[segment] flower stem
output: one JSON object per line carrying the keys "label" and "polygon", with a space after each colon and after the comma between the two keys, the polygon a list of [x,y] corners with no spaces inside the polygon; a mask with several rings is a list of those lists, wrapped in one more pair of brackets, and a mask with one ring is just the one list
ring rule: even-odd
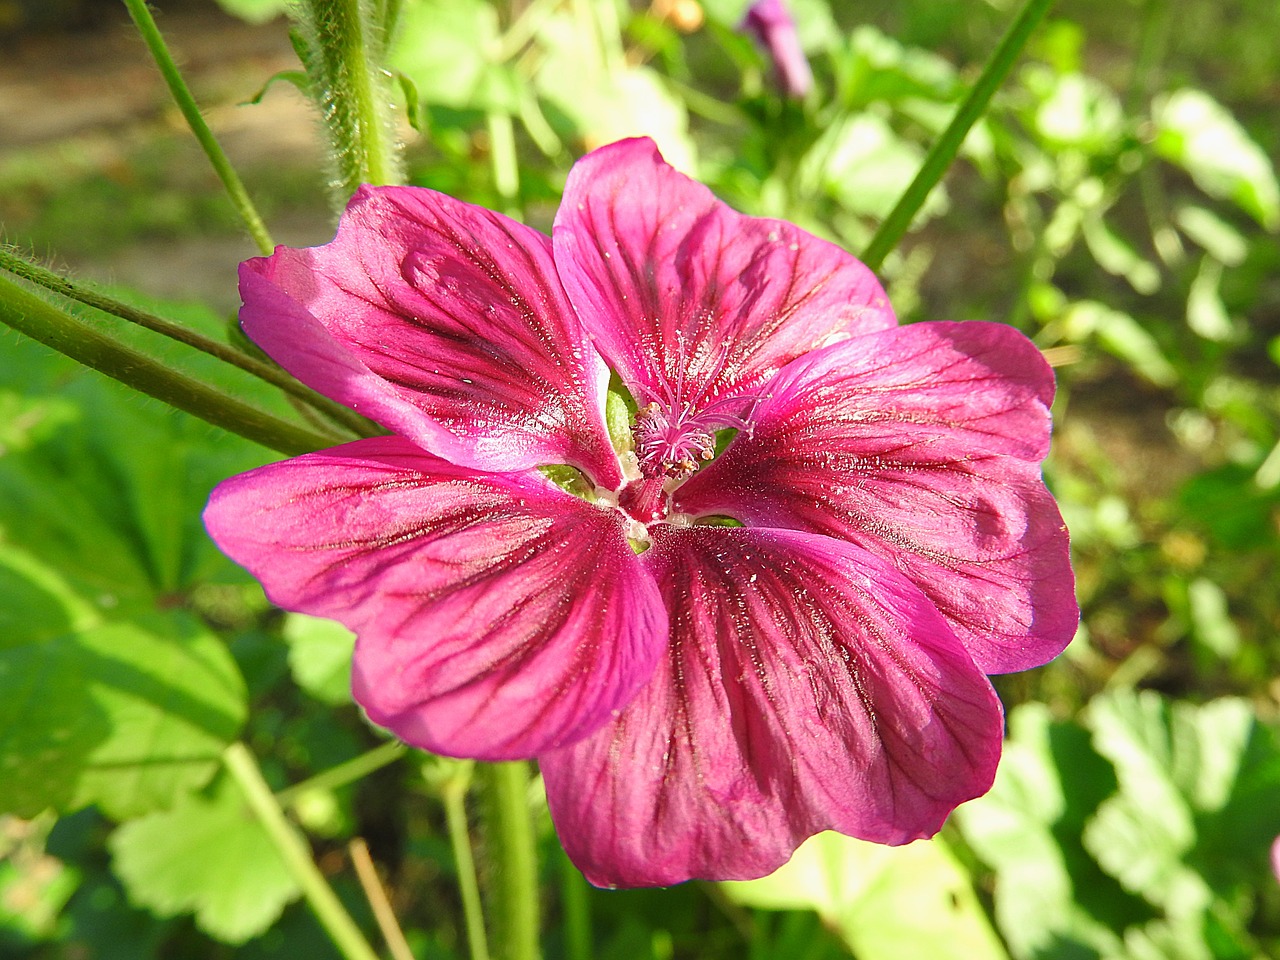
{"label": "flower stem", "polygon": [[342,441],[342,437],[322,435],[271,416],[208,385],[191,378],[114,339],[6,277],[0,275],[0,322],[51,348],[126,385],[221,428],[290,456],[311,451]]}
{"label": "flower stem", "polygon": [[61,295],[184,344],[229,364],[278,388],[359,436],[374,435],[369,422],[355,413],[308,388],[276,365],[258,359],[230,345],[207,337],[189,328],[100,293],[29,261],[0,246],[0,268]]}
{"label": "flower stem", "polygon": [[138,30],[149,49],[172,95],[226,190],[232,202],[257,246],[263,254],[270,254],[275,247],[272,239],[239,177],[202,116],[199,107],[182,77],[144,0],[123,0]]}
{"label": "flower stem", "polygon": [[493,919],[497,960],[539,960],[539,894],[536,846],[528,799],[529,773],[526,763],[517,761],[484,765],[480,770],[486,803],[486,837],[492,874],[490,888],[490,915]]}
{"label": "flower stem", "polygon": [[959,106],[950,123],[930,150],[916,176],[873,236],[860,258],[871,270],[878,270],[886,257],[899,243],[932,189],[939,182],[954,159],[969,131],[985,111],[992,97],[1008,74],[1031,34],[1052,5],[1053,0],[1025,0],[1023,6],[999,43],[975,84]]}
{"label": "flower stem", "polygon": [[440,785],[440,795],[444,807],[448,832],[454,857],[463,909],[465,926],[471,960],[489,960],[489,951],[472,846],[470,838],[465,801],[471,778],[472,764],[459,764],[457,771]]}
{"label": "flower stem", "polygon": [[402,182],[398,144],[391,114],[392,94],[391,75],[381,67],[387,39],[381,18],[390,15],[386,4],[374,6],[370,0],[307,0],[297,9],[303,25],[303,59],[311,91],[328,133],[335,169],[335,199],[343,205],[361,183],[390,184]]}
{"label": "flower stem", "polygon": [[560,888],[566,960],[592,960],[592,937],[588,886],[583,876],[562,851],[560,857]]}
{"label": "flower stem", "polygon": [[290,872],[301,888],[307,902],[335,945],[346,960],[379,960],[378,956],[324,878],[314,861],[306,843],[295,827],[288,821],[263,776],[255,758],[243,743],[237,742],[227,747],[223,755],[224,765],[239,786],[249,806],[264,828]]}
{"label": "flower stem", "polygon": [[404,754],[407,748],[401,741],[392,740],[278,792],[275,798],[280,807],[288,808],[306,793],[317,790],[332,790],[360,779],[394,762]]}
{"label": "flower stem", "polygon": [[360,882],[393,960],[415,960],[408,944],[378,875],[366,842],[359,836],[349,842],[348,851]]}

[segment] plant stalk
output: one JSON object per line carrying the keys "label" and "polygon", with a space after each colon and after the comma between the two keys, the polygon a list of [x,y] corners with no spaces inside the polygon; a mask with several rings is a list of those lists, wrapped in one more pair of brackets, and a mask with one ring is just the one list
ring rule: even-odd
{"label": "plant stalk", "polygon": [[536,845],[528,798],[529,772],[526,762],[517,761],[482,765],[478,770],[485,801],[486,841],[491,871],[489,889],[489,914],[492,920],[497,960],[540,960],[539,933],[539,892]]}
{"label": "plant stalk", "polygon": [[142,393],[162,401],[214,425],[289,456],[318,450],[346,438],[322,435],[269,415],[208,385],[191,378],[114,339],[6,277],[0,275],[0,322],[35,340]]}
{"label": "plant stalk", "polygon": [[308,846],[298,830],[289,822],[265,780],[255,758],[243,743],[237,742],[227,747],[223,755],[224,765],[239,786],[249,806],[268,834],[280,855],[302,890],[307,902],[335,945],[346,960],[379,960],[378,956],[326,881],[313,859]]}
{"label": "plant stalk", "polygon": [[1053,4],[1053,0],[1026,0],[985,66],[977,81],[959,106],[950,123],[930,150],[916,176],[873,236],[860,258],[873,271],[879,270],[885,258],[899,243],[931,191],[941,179],[957,154],[969,131],[986,110],[992,97],[1007,76],[1031,35]]}
{"label": "plant stalk", "polygon": [[174,99],[213,167],[253,240],[263,254],[268,255],[274,250],[274,244],[267,229],[241,180],[202,116],[200,109],[184,80],[144,0],[123,0],[139,32],[150,51]]}

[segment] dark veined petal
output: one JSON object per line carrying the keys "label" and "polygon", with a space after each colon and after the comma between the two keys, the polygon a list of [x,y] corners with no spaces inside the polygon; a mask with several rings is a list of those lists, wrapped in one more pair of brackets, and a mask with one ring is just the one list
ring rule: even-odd
{"label": "dark veined petal", "polygon": [[331,244],[305,249],[278,248],[271,257],[250,260],[241,266],[242,324],[248,335],[300,380],[455,463],[486,469],[519,469],[547,463],[570,463],[587,471],[598,484],[615,490],[622,480],[603,423],[603,398],[609,374],[572,312],[555,272],[549,238],[499,214],[417,187],[365,187],[352,198]]}
{"label": "dark veined petal", "polygon": [[874,274],[848,253],[787,223],[739,215],[700,185],[667,166],[651,140],[634,138],[602,147],[580,160],[571,171],[553,231],[556,266],[573,305],[610,366],[617,370],[641,403],[656,402],[695,414],[744,396],[792,359],[836,337],[892,327],[897,321]]}
{"label": "dark veined petal", "polygon": [[654,547],[642,556],[663,589],[671,620],[671,645],[651,679],[619,717],[577,745],[539,757],[554,821],[566,851],[591,882],[607,886],[662,885],[692,879],[744,879],[762,876],[779,867],[806,837],[826,829],[894,845],[936,833],[953,807],[989,789],[1002,745],[1002,711],[993,690],[934,607],[888,564],[850,543],[796,531],[696,526],[657,532]]}
{"label": "dark veined petal", "polygon": [[678,508],[695,514],[726,513],[750,524],[812,530],[855,542],[890,562],[933,600],[984,672],[995,673],[1036,667],[1062,652],[1079,622],[1065,528],[1037,467],[1049,444],[1053,375],[1034,346],[1013,329],[996,323],[921,323],[846,341],[795,362],[778,376],[754,414],[751,430],[740,433],[724,454],[678,492]]}
{"label": "dark veined petal", "polygon": [[525,757],[573,742],[594,730],[627,702],[647,679],[665,643],[667,619],[655,584],[627,543],[619,515],[567,495],[535,474],[481,474],[427,454],[399,437],[366,440],[273,464],[230,479],[215,489],[205,514],[206,527],[221,549],[260,579],[272,601],[286,609],[337,619],[358,633],[352,689],[372,719],[410,743],[446,755],[494,759]]}

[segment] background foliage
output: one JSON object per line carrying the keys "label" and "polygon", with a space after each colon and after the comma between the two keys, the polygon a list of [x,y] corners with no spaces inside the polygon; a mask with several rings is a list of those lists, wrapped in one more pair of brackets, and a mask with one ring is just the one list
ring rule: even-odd
{"label": "background foliage", "polygon": [[[1072,531],[1084,624],[1068,653],[1046,669],[997,681],[1009,713],[1009,741],[994,791],[961,809],[938,840],[892,851],[823,835],[772,879],[608,894],[586,889],[540,818],[548,957],[687,958],[944,958],[1226,960],[1280,956],[1280,890],[1266,860],[1280,822],[1280,250],[1278,6],[1268,0],[1061,0],[882,273],[902,319],[1001,319],[1027,332],[1058,367],[1055,449],[1045,469]],[[272,454],[102,379],[26,340],[0,335],[0,811],[0,956],[40,958],[337,956],[219,760],[228,743],[247,742],[344,903],[371,932],[371,911],[348,863],[353,837],[367,841],[415,957],[467,956],[444,802],[466,783],[467,768],[387,746],[350,703],[345,675],[351,637],[333,625],[279,612],[205,538],[197,517],[212,484]],[[392,48],[410,180],[548,226],[569,165],[583,150],[626,134],[652,134],[668,157],[744,212],[784,217],[858,252],[903,190],[1008,22],[1012,5],[994,0],[794,1],[818,87],[803,103],[778,96],[761,53],[738,31],[742,1],[405,0]],[[215,336],[225,335],[234,305],[231,268],[251,253],[211,179],[182,161],[181,137],[162,118],[97,164],[94,141],[30,145],[0,153],[0,215],[10,244],[71,259],[92,277],[117,249],[141,242],[165,272],[164,246],[194,239],[224,265],[210,306],[153,296],[172,283],[109,292]],[[304,244],[327,240],[326,176],[318,162],[247,170],[254,196]],[[146,350],[282,416],[298,416],[274,389],[137,332],[117,330]],[[214,121],[279,106],[298,74],[243,70],[210,92]],[[31,29],[65,26],[90,6],[6,3],[0,16]],[[277,0],[222,0],[225,11],[284,35]],[[226,23],[195,1],[156,6],[207,24]],[[119,19],[114,9],[95,13],[100,31]]]}

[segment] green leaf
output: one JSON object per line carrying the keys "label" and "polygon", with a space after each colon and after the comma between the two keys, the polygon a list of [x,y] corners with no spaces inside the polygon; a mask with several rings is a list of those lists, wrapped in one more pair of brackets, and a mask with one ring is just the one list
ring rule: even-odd
{"label": "green leaf", "polygon": [[422,0],[402,8],[398,30],[389,55],[389,65],[411,79],[421,102],[458,108],[491,106],[483,97],[502,87],[489,84],[488,76],[495,67],[488,60],[498,41],[498,18],[494,8],[481,0]]}
{"label": "green leaf", "polygon": [[221,749],[237,735],[245,719],[245,693],[238,671],[224,645],[182,610],[145,614],[114,622],[72,590],[53,570],[13,549],[0,547],[0,768],[0,809],[30,816],[48,807],[67,812],[96,802],[111,817],[124,818],[169,805],[177,794],[203,786],[215,772]]}
{"label": "green leaf", "polygon": [[1025,78],[1029,88],[1038,89],[1043,98],[1035,114],[1035,124],[1037,131],[1050,147],[1059,150],[1066,148],[1078,149],[1088,154],[1099,154],[1113,150],[1124,131],[1124,114],[1118,99],[1109,87],[1094,78],[1078,73],[1058,75],[1047,69],[1029,68]]}
{"label": "green leaf", "polygon": [[830,832],[813,837],[800,847],[789,862],[770,876],[757,881],[721,883],[720,887],[730,899],[748,906],[778,910],[813,909],[836,931],[860,960],[996,960],[1007,956],[987,922],[968,877],[941,838],[896,848],[870,844]]}
{"label": "green leaf", "polygon": [[1245,261],[1248,251],[1248,245],[1243,235],[1232,225],[1203,207],[1189,205],[1178,208],[1173,217],[1181,230],[1215,259],[1227,266],[1238,266]]}
{"label": "green leaf", "polygon": [[1210,257],[1204,257],[1189,291],[1186,312],[1188,326],[1197,334],[1206,339],[1219,342],[1230,340],[1234,334],[1234,327],[1220,294],[1220,286],[1223,269],[1222,264]]}
{"label": "green leaf", "polygon": [[288,662],[295,682],[309,694],[323,703],[335,706],[351,703],[351,661],[354,645],[354,634],[344,626],[333,621],[291,613],[286,619],[283,634],[289,646]]}
{"label": "green leaf", "polygon": [[1280,228],[1280,186],[1277,182],[1275,168],[1261,147],[1252,139],[1227,108],[1202,90],[1185,88],[1159,98],[1153,104],[1152,118],[1156,129],[1155,149],[1161,156],[1187,170],[1200,188],[1213,197],[1232,201],[1268,229]]}
{"label": "green leaf", "polygon": [[1178,381],[1177,371],[1163,353],[1154,337],[1130,315],[1095,301],[1079,301],[1069,307],[1063,319],[1068,338],[1076,342],[1092,336],[1106,350],[1130,364],[1136,372],[1158,386],[1171,386]]}
{"label": "green leaf", "polygon": [[1118,941],[1111,928],[1122,923],[1131,909],[1122,896],[1112,896],[1112,883],[1096,869],[1079,845],[1080,826],[1110,788],[1110,776],[1105,763],[1090,748],[1085,733],[1077,727],[1054,722],[1047,707],[1033,702],[1016,708],[1009,717],[1010,734],[990,793],[958,808],[955,818],[972,850],[996,870],[994,901],[996,921],[1012,955],[1020,960],[1049,957],[1094,956],[1116,949]]}
{"label": "green leaf", "polygon": [[[886,120],[874,114],[865,113],[850,117],[828,129],[802,161],[800,175],[802,181],[816,186],[838,201],[850,212],[882,220],[888,214],[912,180],[923,158],[923,151],[915,144],[899,136]],[[916,218],[919,223],[947,210],[947,200],[944,188],[940,184],[932,190]]]}
{"label": "green leaf", "polygon": [[1199,706],[1179,701],[1171,705],[1153,692],[1117,691],[1092,700],[1087,714],[1097,750],[1114,763],[1119,784],[1118,793],[1103,803],[1083,834],[1085,845],[1112,877],[1171,916],[1208,909],[1216,899],[1229,897],[1230,884],[1244,881],[1263,864],[1266,838],[1280,831],[1280,757],[1273,739],[1257,726],[1251,706],[1244,700],[1224,698]]}
{"label": "green leaf", "polygon": [[198,928],[226,943],[239,944],[266,931],[300,891],[266,831],[249,810],[233,780],[223,776],[211,796],[188,795],[171,810],[152,814],[120,826],[108,840],[115,870],[133,902],[165,917],[192,911]]}
{"label": "green leaf", "polygon": [[288,10],[289,0],[217,0],[218,4],[226,11],[250,23],[258,24],[263,23],[283,14]]}

